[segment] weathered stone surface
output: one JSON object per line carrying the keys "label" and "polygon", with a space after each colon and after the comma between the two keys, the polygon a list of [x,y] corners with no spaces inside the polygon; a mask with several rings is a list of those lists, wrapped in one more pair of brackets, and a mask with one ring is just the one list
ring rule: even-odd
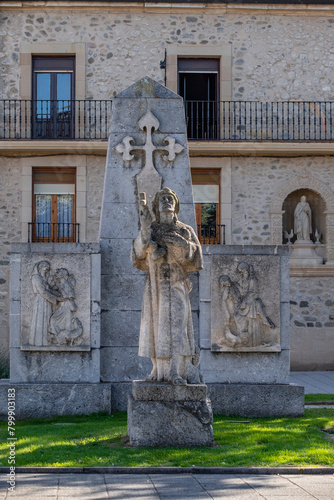
{"label": "weathered stone surface", "polygon": [[70,382],[77,383],[98,383],[100,380],[100,353],[99,349],[93,349],[89,352],[23,352],[17,348],[11,348],[10,378],[11,382],[34,383],[56,383]]}
{"label": "weathered stone surface", "polygon": [[128,382],[138,378],[143,379],[145,378],[152,368],[152,364],[149,358],[138,357],[138,347],[126,347],[103,347],[100,352],[101,360],[101,380],[105,382]]}
{"label": "weathered stone surface", "polygon": [[8,388],[15,388],[16,402],[15,414],[18,419],[35,418],[44,418],[62,415],[70,415],[83,414],[87,415],[91,413],[104,412],[110,413],[111,403],[111,389],[110,384],[91,383],[87,384],[82,383],[76,384],[65,383],[59,384],[52,383],[42,384],[38,384],[32,383],[28,384],[8,383],[0,383],[0,419],[7,418]]}
{"label": "weathered stone surface", "polygon": [[203,384],[198,385],[194,384],[189,384],[185,386],[176,386],[171,384],[134,380],[132,383],[132,392],[133,396],[136,401],[206,401],[207,397],[207,387]]}
{"label": "weathered stone surface", "polygon": [[229,352],[223,353],[217,353],[202,349],[201,354],[201,370],[206,383],[265,383],[272,384],[279,383],[284,384],[289,382],[289,375],[290,371],[289,362],[289,350],[283,350],[278,353],[273,352],[269,353],[233,353]]}
{"label": "weathered stone surface", "polygon": [[164,402],[158,401],[137,401],[130,395],[128,405],[128,435],[132,446],[213,446],[212,415],[210,403],[207,401]]}
{"label": "weathered stone surface", "polygon": [[211,400],[214,414],[237,416],[250,418],[255,417],[299,417],[304,415],[304,387],[292,384],[254,384],[250,383],[244,384],[230,383],[232,384],[208,384],[208,393]]}
{"label": "weathered stone surface", "polygon": [[211,265],[211,329],[212,349],[219,351],[280,351],[280,258],[274,255],[268,256],[253,255],[235,256],[212,256]]}
{"label": "weathered stone surface", "polygon": [[116,383],[110,383],[111,389],[111,412],[122,411],[127,411],[128,399],[131,393],[132,389],[132,382],[120,382]]}

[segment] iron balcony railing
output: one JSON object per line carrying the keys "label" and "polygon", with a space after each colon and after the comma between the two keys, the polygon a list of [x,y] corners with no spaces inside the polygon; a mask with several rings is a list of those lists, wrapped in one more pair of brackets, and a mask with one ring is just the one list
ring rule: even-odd
{"label": "iron balcony railing", "polygon": [[199,240],[201,244],[225,244],[225,225],[219,224],[217,225],[197,225],[197,232]]}
{"label": "iron balcony railing", "polygon": [[301,101],[271,102],[243,101],[184,101],[187,125],[188,139],[193,140],[253,141],[332,141],[334,137],[333,125],[334,121],[334,102],[322,101],[305,102]]}
{"label": "iron balcony railing", "polygon": [[[187,124],[188,139],[204,141],[209,140],[235,141],[334,141],[334,102],[326,101],[296,101],[274,102],[242,101],[184,101]],[[0,100],[0,139],[11,140],[49,139],[102,140],[108,139],[108,131],[111,115],[112,100]]]}
{"label": "iron balcony railing", "polygon": [[112,101],[108,100],[0,100],[0,139],[14,140],[19,139],[28,140],[32,139],[41,140],[63,139],[68,140],[73,139],[80,140],[99,139],[103,140],[108,139],[108,127],[110,122]]}
{"label": "iron balcony railing", "polygon": [[69,242],[73,242],[80,243],[80,223],[56,223],[36,222],[28,223],[28,242],[59,243]]}

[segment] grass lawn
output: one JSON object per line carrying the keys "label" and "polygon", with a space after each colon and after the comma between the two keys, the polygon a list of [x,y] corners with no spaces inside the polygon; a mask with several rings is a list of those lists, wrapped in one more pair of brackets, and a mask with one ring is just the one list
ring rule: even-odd
{"label": "grass lawn", "polygon": [[[182,466],[321,466],[334,466],[334,434],[325,433],[324,429],[334,433],[334,409],[312,409],[305,411],[305,416],[301,418],[249,419],[218,416],[214,416],[214,428],[215,446],[211,448],[133,448],[126,445],[126,413],[116,413],[112,415],[96,414],[88,416],[66,416],[47,419],[16,421],[16,466]],[[8,450],[7,439],[8,435],[6,422],[0,422],[0,461],[2,466],[7,466]],[[236,420],[250,423],[236,423],[231,420]]]}
{"label": "grass lawn", "polygon": [[318,402],[316,403],[323,402],[334,402],[334,394],[306,394],[305,397],[305,403],[312,402]]}

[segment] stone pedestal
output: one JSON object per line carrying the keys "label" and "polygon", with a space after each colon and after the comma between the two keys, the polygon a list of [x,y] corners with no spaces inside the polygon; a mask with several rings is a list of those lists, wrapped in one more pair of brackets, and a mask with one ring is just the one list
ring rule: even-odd
{"label": "stone pedestal", "polygon": [[316,250],[317,246],[313,242],[309,241],[299,241],[297,240],[293,246],[291,251],[290,258],[290,266],[306,266],[323,265],[323,258],[317,254]]}
{"label": "stone pedestal", "polygon": [[169,384],[141,381],[132,381],[132,393],[129,397],[128,404],[128,433],[131,446],[213,446],[212,416],[211,404],[207,397],[207,388],[205,384],[197,385],[175,386]]}

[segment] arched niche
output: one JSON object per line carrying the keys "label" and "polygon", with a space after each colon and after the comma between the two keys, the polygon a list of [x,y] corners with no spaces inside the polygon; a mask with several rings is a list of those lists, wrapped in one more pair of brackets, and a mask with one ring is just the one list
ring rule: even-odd
{"label": "arched niche", "polygon": [[[326,204],[324,199],[316,192],[310,189],[303,188],[291,192],[285,199],[282,206],[283,216],[282,224],[283,224],[283,245],[289,241],[284,236],[286,230],[289,234],[294,228],[294,211],[302,196],[305,196],[312,210],[312,232],[310,237],[313,242],[316,242],[315,234],[316,230],[321,234],[320,243],[325,244],[326,242]],[[293,244],[296,239],[296,234],[291,240]]]}
{"label": "arched niche", "polygon": [[334,264],[334,193],[326,184],[313,177],[305,170],[300,174],[290,178],[287,182],[280,186],[273,197],[270,214],[271,218],[271,243],[277,245],[281,245],[283,236],[283,217],[285,211],[283,207],[285,200],[293,193],[298,192],[307,196],[307,193],[315,193],[315,195],[323,201],[318,204],[324,208],[322,218],[321,226],[324,230],[323,240],[326,244],[326,256],[327,264]]}

